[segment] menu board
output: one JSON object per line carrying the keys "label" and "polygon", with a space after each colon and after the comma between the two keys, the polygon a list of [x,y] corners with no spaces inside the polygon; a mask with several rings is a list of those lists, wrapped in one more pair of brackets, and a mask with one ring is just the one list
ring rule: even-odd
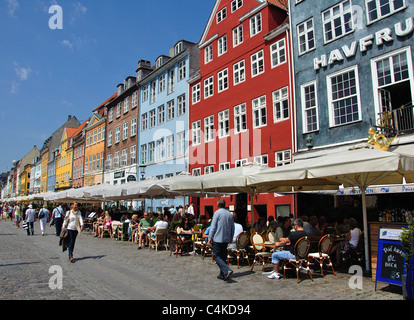
{"label": "menu board", "polygon": [[380,228],[378,245],[377,268],[376,282],[378,281],[398,285],[402,285],[402,277],[405,271],[404,267],[405,263],[403,247],[398,235],[402,232],[402,229],[390,229]]}

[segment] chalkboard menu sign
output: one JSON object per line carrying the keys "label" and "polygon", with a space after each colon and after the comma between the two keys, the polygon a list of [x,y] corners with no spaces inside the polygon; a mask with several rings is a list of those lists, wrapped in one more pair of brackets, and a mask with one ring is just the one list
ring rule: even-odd
{"label": "chalkboard menu sign", "polygon": [[400,241],[400,235],[403,229],[391,229],[390,226],[381,226],[379,230],[378,252],[377,261],[376,287],[378,281],[398,285],[402,285],[402,277],[405,271],[404,267],[405,263],[403,247]]}

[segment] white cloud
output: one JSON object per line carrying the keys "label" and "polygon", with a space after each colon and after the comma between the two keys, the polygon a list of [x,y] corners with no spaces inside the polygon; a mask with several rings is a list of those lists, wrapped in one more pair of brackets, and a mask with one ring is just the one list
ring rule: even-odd
{"label": "white cloud", "polygon": [[32,71],[30,67],[25,67],[27,68],[22,67],[21,68],[17,62],[14,62],[16,76],[17,75],[21,81],[25,81],[28,80],[29,76],[31,72]]}
{"label": "white cloud", "polygon": [[87,13],[87,7],[86,7],[79,2],[76,2],[72,4],[72,9],[73,9],[70,13],[70,24],[73,24],[75,21],[76,20],[80,18]]}
{"label": "white cloud", "polygon": [[61,43],[61,45],[69,48],[69,49],[73,50],[73,44],[68,40],[63,40]]}
{"label": "white cloud", "polygon": [[11,94],[16,94],[18,93],[19,83],[18,83],[14,81],[12,81],[12,83],[10,91]]}
{"label": "white cloud", "polygon": [[8,10],[8,14],[13,17],[15,12],[20,6],[19,2],[16,0],[4,0],[7,2]]}

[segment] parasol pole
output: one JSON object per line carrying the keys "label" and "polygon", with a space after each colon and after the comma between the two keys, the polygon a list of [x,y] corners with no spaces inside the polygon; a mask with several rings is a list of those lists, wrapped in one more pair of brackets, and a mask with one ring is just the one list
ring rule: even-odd
{"label": "parasol pole", "polygon": [[366,188],[365,186],[361,188],[362,195],[362,199],[363,219],[364,237],[365,257],[366,267],[366,271],[370,270],[369,252],[368,235],[368,226],[367,215],[366,196]]}

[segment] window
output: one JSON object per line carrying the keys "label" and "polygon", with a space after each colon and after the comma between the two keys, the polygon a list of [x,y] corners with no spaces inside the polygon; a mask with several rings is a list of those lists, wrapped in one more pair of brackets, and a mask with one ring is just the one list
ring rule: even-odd
{"label": "window", "polygon": [[232,13],[234,12],[243,6],[243,0],[235,0],[231,2]]}
{"label": "window", "polygon": [[235,162],[235,166],[237,167],[241,167],[248,163],[248,159],[239,159],[241,160],[236,160]]}
{"label": "window", "polygon": [[169,84],[168,89],[168,94],[172,93],[173,91],[174,93],[175,87],[175,78],[174,78],[175,76],[174,69],[172,69],[169,71],[168,86]]}
{"label": "window", "polygon": [[97,140],[97,142],[100,142],[101,140],[101,133],[102,129],[100,126],[98,129]]}
{"label": "window", "polygon": [[219,23],[224,20],[227,16],[227,9],[225,6],[224,8],[220,10],[217,14],[217,23]]}
{"label": "window", "polygon": [[206,98],[211,97],[214,93],[214,83],[213,76],[212,76],[207,79],[204,80],[204,98]]}
{"label": "window", "polygon": [[114,157],[114,165],[113,163],[114,169],[120,168],[119,167],[120,163],[119,152],[115,152]]}
{"label": "window", "polygon": [[268,166],[268,155],[261,155],[259,156],[255,156],[254,159],[254,163],[265,166]]}
{"label": "window", "polygon": [[289,118],[289,110],[288,91],[288,87],[284,88],[273,92],[273,96],[274,118],[274,122],[285,120]]}
{"label": "window", "polygon": [[230,168],[230,163],[228,162],[224,162],[226,163],[220,163],[219,166],[219,171],[229,170]]}
{"label": "window", "polygon": [[151,86],[151,90],[150,103],[154,103],[156,98],[156,81],[152,81]]}
{"label": "window", "polygon": [[214,140],[214,115],[207,117],[204,119],[205,135],[205,142],[215,141]]}
{"label": "window", "polygon": [[192,123],[192,144],[195,145],[199,145],[201,142],[201,121],[199,120],[197,121]]}
{"label": "window", "polygon": [[286,62],[286,54],[285,39],[283,39],[275,43],[270,46],[271,58],[271,64],[272,68],[273,68],[282,64]]}
{"label": "window", "polygon": [[348,70],[328,77],[327,84],[328,82],[328,94],[330,118],[330,122],[331,126],[334,126],[346,124],[361,120],[360,112],[359,93],[359,84],[357,67]]}
{"label": "window", "polygon": [[228,69],[221,70],[223,71],[218,72],[218,92],[224,91],[224,90],[228,89]]}
{"label": "window", "polygon": [[127,122],[123,124],[123,140],[129,139],[128,138],[128,122]]}
{"label": "window", "polygon": [[116,114],[116,118],[119,118],[121,115],[121,103],[118,103],[117,106]]}
{"label": "window", "polygon": [[176,44],[174,48],[174,55],[176,55],[182,52],[183,48],[183,44],[184,43],[180,42]]}
{"label": "window", "polygon": [[205,58],[204,56],[205,64],[206,64],[212,61],[213,59],[213,47],[211,43],[210,45],[205,48],[204,52]]}
{"label": "window", "polygon": [[143,145],[141,145],[141,163],[143,164],[147,163],[147,145],[145,144]]}
{"label": "window", "polygon": [[160,138],[162,139],[157,140],[156,149],[156,160],[159,161],[163,159],[164,157],[164,151],[165,147],[164,145],[165,143],[164,138]]}
{"label": "window", "polygon": [[262,97],[255,99],[252,101],[253,113],[253,128],[256,128],[264,126],[267,124],[267,120],[266,115],[267,114],[266,109],[266,96],[262,96]]}
{"label": "window", "polygon": [[256,76],[260,74],[264,73],[264,63],[263,50],[260,51],[252,55],[251,58],[252,77]]}
{"label": "window", "polygon": [[102,126],[102,141],[106,140],[105,139],[106,131],[106,126],[104,126],[106,125]]}
{"label": "window", "polygon": [[285,151],[276,152],[275,155],[275,166],[278,167],[290,164],[291,162],[291,150],[283,150]]}
{"label": "window", "polygon": [[177,133],[177,148],[176,155],[179,156],[184,155],[185,153],[185,131],[184,131]]}
{"label": "window", "polygon": [[316,82],[311,82],[313,83],[303,85],[301,89],[302,102],[303,118],[303,124],[305,133],[319,130],[318,117],[317,103],[317,99]]}
{"label": "window", "polygon": [[227,52],[227,35],[225,35],[218,39],[218,56],[219,56]]}
{"label": "window", "polygon": [[165,107],[166,106],[162,105],[158,107],[158,125],[159,125],[165,122]]}
{"label": "window", "polygon": [[381,19],[398,11],[406,7],[405,0],[367,0],[366,3],[368,18],[368,22],[371,23]]}
{"label": "window", "polygon": [[169,121],[173,119],[174,119],[175,115],[175,111],[174,108],[175,110],[174,100],[172,100],[167,103],[167,121]]}
{"label": "window", "polygon": [[233,47],[235,47],[242,43],[243,43],[243,29],[242,25],[239,25],[239,26],[233,29]]}
{"label": "window", "polygon": [[178,66],[178,81],[180,81],[184,79],[185,79],[186,75],[186,61],[184,60],[185,61],[181,61]]}
{"label": "window", "polygon": [[314,49],[315,47],[315,38],[314,25],[313,18],[312,18],[298,25],[297,29],[298,35],[299,54],[303,54]]}
{"label": "window", "polygon": [[134,145],[130,147],[130,165],[132,165],[136,164],[136,145]]}
{"label": "window", "polygon": [[177,114],[178,117],[185,114],[186,110],[186,102],[185,93],[177,98],[178,103],[178,107]]}
{"label": "window", "polygon": [[119,125],[116,129],[115,140],[115,144],[119,143],[120,141],[120,127]]}
{"label": "window", "polygon": [[150,163],[155,161],[155,142],[150,142],[148,145],[148,162],[150,162]]}
{"label": "window", "polygon": [[108,147],[112,146],[112,138],[113,134],[112,129],[110,132],[109,130],[108,137]]}
{"label": "window", "polygon": [[121,158],[121,167],[124,167],[128,165],[128,160],[127,162],[128,158],[127,160],[128,156],[128,152],[127,154],[128,150],[127,149],[123,149],[122,151]]}
{"label": "window", "polygon": [[234,111],[235,129],[235,133],[239,133],[245,131],[246,131],[247,127],[246,120],[246,104],[244,103],[240,105],[234,107]]}
{"label": "window", "polygon": [[155,127],[156,123],[156,110],[154,109],[149,112],[149,128],[151,128]]}
{"label": "window", "polygon": [[172,158],[174,155],[174,135],[171,135],[166,137],[166,158]]}
{"label": "window", "polygon": [[166,74],[165,73],[161,75],[160,74],[159,81],[159,93],[163,92],[164,90],[165,92],[165,87],[166,83],[165,78],[166,78]]}
{"label": "window", "polygon": [[113,121],[113,109],[112,107],[109,111],[108,120],[109,123]]}
{"label": "window", "polygon": [[132,94],[131,109],[133,109],[138,106],[138,92],[136,91]]}
{"label": "window", "polygon": [[261,16],[261,12],[250,19],[250,33],[251,37],[261,32],[262,30],[262,25]]}
{"label": "window", "polygon": [[[108,155],[107,158],[106,162],[105,163],[105,170],[111,170],[112,168],[112,155]],[[85,163],[85,172],[86,174],[86,169],[87,165]]]}
{"label": "window", "polygon": [[211,166],[205,166],[204,169],[205,174],[209,174],[214,173],[214,165],[209,165]]}
{"label": "window", "polygon": [[144,102],[148,100],[148,98],[149,92],[148,94],[149,87],[150,86],[146,85],[144,87],[143,85],[142,94],[142,101]]}
{"label": "window", "polygon": [[193,104],[200,102],[201,98],[201,89],[200,82],[192,87],[192,99]]}
{"label": "window", "polygon": [[148,126],[148,114],[146,113],[145,112],[142,116],[142,131],[143,131],[147,130]]}
{"label": "window", "polygon": [[229,110],[224,110],[226,111],[223,111],[218,114],[219,122],[219,136],[220,138],[224,137],[229,136]]}
{"label": "window", "polygon": [[240,83],[245,81],[245,61],[243,60],[239,62],[235,64],[234,64],[233,68],[234,76],[234,85],[236,85]]}
{"label": "window", "polygon": [[127,97],[126,99],[125,97],[124,104],[124,114],[128,112],[129,110],[129,97]]}
{"label": "window", "polygon": [[354,29],[353,25],[352,10],[352,4],[350,0],[342,2],[327,10],[322,13],[322,17],[325,43],[333,41],[347,34],[351,33]]}
{"label": "window", "polygon": [[194,168],[196,169],[192,169],[192,176],[196,177],[197,176],[201,176],[201,168]]}
{"label": "window", "polygon": [[409,79],[409,72],[406,52],[402,52],[378,61],[376,62],[378,82],[378,87],[383,87],[395,83]]}
{"label": "window", "polygon": [[131,120],[131,137],[134,137],[136,135],[137,131],[137,119],[135,118]]}

